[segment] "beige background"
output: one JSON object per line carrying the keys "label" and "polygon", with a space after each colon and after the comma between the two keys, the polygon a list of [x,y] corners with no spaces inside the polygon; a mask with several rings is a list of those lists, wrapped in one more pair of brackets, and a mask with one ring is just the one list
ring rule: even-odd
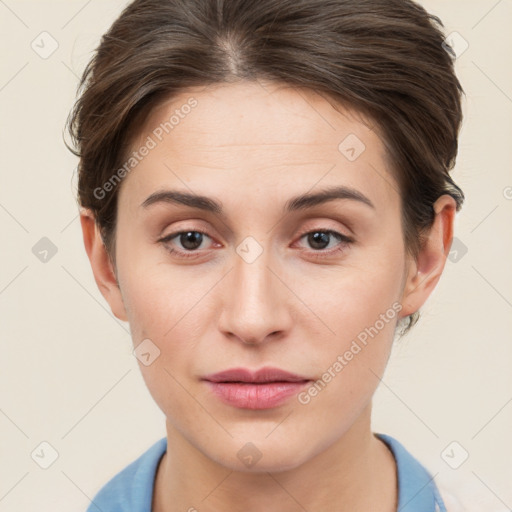
{"label": "beige background", "polygon": [[[95,285],[82,243],[74,195],[76,159],[66,149],[62,141],[63,124],[74,99],[77,79],[102,35],[127,2],[120,0],[41,1],[0,0],[2,59],[0,75],[1,156],[0,223],[2,235],[0,280],[0,512],[46,510],[56,512],[84,511],[101,485],[165,434],[164,417],[147,392],[131,349],[128,325],[115,320]],[[467,94],[458,162],[453,176],[468,198],[456,221],[456,235],[468,252],[447,264],[445,274],[423,311],[423,317],[410,335],[397,344],[374,402],[374,431],[392,434],[432,471],[437,482],[448,482],[469,505],[468,510],[494,512],[512,509],[512,371],[512,151],[511,0],[429,0],[421,3],[444,20],[447,34],[456,30],[470,46],[457,58],[457,71]],[[59,43],[55,53],[43,59],[30,45],[45,30]],[[49,238],[58,251],[44,264],[32,251],[43,236]],[[457,469],[451,469],[441,454],[453,440],[460,444],[447,450],[453,462],[466,450],[470,457]],[[51,449],[40,443],[48,442],[59,456],[47,470],[38,464],[50,462]],[[44,48],[51,49],[50,38]]]}

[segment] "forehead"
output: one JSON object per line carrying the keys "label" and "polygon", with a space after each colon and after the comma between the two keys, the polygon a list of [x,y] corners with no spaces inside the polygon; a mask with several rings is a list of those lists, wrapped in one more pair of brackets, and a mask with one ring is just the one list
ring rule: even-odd
{"label": "forehead", "polygon": [[298,192],[308,189],[321,179],[320,185],[342,184],[365,190],[365,194],[386,200],[396,201],[397,188],[387,164],[385,149],[377,127],[354,110],[344,107],[311,90],[267,82],[242,82],[233,84],[218,84],[188,89],[160,104],[146,119],[131,147],[135,151],[147,144],[150,139],[152,148],[126,177],[120,194],[138,198],[166,185],[171,186],[189,184],[204,190],[220,192],[227,181],[240,192],[262,190],[271,191],[277,187],[291,189],[296,186]]}
{"label": "forehead", "polygon": [[[198,137],[202,136],[201,144],[204,146],[224,143],[232,145],[264,145],[280,143],[284,144],[317,145],[332,146],[332,142],[342,136],[344,128],[355,129],[363,139],[372,136],[379,141],[379,135],[372,122],[366,119],[359,113],[311,90],[292,86],[287,84],[258,81],[243,81],[231,84],[213,84],[209,86],[189,88],[159,105],[148,118],[141,129],[142,135],[150,133],[161,124],[172,119],[171,126],[172,137],[178,143],[191,146],[190,135],[194,132]],[[194,107],[189,107],[192,101],[196,103]]]}

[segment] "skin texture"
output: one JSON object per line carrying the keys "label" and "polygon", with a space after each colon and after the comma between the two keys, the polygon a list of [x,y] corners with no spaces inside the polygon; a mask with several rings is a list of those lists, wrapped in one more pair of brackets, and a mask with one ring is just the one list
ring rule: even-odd
{"label": "skin texture", "polygon": [[[436,220],[417,262],[406,256],[400,220],[400,197],[376,129],[350,110],[332,104],[315,92],[260,82],[245,82],[190,89],[152,111],[131,146],[137,150],[160,124],[192,97],[199,102],[126,177],[119,192],[115,271],[109,259],[90,211],[82,210],[81,219],[84,241],[97,285],[117,318],[130,323],[134,347],[149,337],[161,354],[149,367],[138,362],[149,391],[166,416],[168,451],[160,463],[155,484],[154,511],[161,512],[184,510],[265,511],[373,510],[392,512],[397,507],[396,470],[392,455],[371,430],[371,401],[389,358],[397,320],[421,308],[442,275],[453,234],[455,202],[448,194],[435,203]],[[252,411],[224,404],[211,393],[200,377],[229,368],[275,366],[317,381],[349,347],[358,334],[374,324],[395,303],[402,307],[314,398],[304,405],[294,397],[276,408]],[[356,189],[373,201],[374,209],[354,200],[336,200],[285,215],[284,204],[291,197],[335,185],[345,185]],[[210,196],[223,204],[224,216],[181,205],[160,202],[144,209],[141,205],[152,192],[171,189]],[[168,250],[187,252],[179,236],[163,244],[159,239],[172,233],[197,230],[208,233],[196,246],[197,258],[181,258]],[[337,147],[349,134],[355,134],[367,148],[352,162]],[[320,250],[305,233],[330,230],[355,239],[344,247],[333,235]],[[250,235],[263,252],[249,264],[236,250]],[[263,456],[255,465],[248,467],[236,454],[251,441]]]}

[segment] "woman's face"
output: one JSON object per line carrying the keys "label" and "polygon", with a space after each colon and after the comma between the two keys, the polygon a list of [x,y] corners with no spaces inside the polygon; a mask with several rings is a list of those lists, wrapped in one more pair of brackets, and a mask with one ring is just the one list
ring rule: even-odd
{"label": "woman's face", "polygon": [[[348,111],[339,112],[320,96],[305,90],[249,82],[191,89],[152,112],[131,149],[138,152],[120,188],[116,237],[116,262],[122,307],[116,314],[130,323],[134,343],[142,374],[154,399],[165,414],[171,430],[209,458],[233,469],[248,470],[247,456],[260,457],[256,470],[292,469],[332,445],[364,417],[385,368],[398,319],[409,313],[401,304],[407,262],[402,237],[398,187],[387,164],[383,144],[376,132]],[[203,378],[228,369],[245,368],[254,371],[264,367],[280,368],[311,382],[295,384],[212,384]],[[359,200],[338,190],[330,199],[322,201],[322,192],[344,186],[359,195]],[[196,196],[206,196],[208,200],[192,200]]]}

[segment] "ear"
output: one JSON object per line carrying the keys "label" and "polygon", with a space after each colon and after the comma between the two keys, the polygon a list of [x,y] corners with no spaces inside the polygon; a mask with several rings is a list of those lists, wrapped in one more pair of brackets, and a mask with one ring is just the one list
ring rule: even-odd
{"label": "ear", "polygon": [[96,223],[94,215],[89,209],[82,208],[80,212],[80,220],[82,229],[84,245],[90,262],[96,283],[103,296],[109,304],[113,314],[121,320],[128,321],[126,311],[119,286],[112,263],[109,257],[101,236],[99,228]]}
{"label": "ear", "polygon": [[450,195],[444,194],[434,204],[435,219],[422,248],[419,253],[417,260],[412,259],[406,264],[407,275],[401,301],[403,307],[400,313],[400,317],[405,317],[417,311],[426,301],[434,289],[442,274],[453,238],[454,221],[456,210],[456,202]]}

